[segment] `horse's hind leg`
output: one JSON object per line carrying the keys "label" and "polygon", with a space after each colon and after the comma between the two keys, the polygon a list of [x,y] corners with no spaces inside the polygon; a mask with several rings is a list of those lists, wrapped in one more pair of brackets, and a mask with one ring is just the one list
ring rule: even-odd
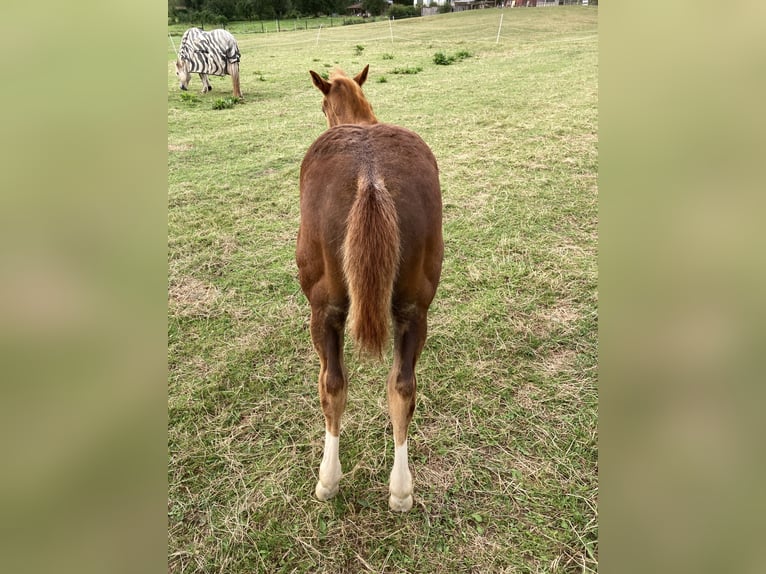
{"label": "horse's hind leg", "polygon": [[410,510],[413,504],[413,485],[408,463],[407,440],[407,432],[414,412],[416,387],[415,366],[426,339],[426,309],[419,308],[413,304],[404,308],[394,309],[395,347],[394,363],[387,380],[387,396],[394,437],[395,449],[394,464],[391,472],[389,488],[390,492],[389,505],[392,510],[404,512]]}
{"label": "horse's hind leg", "polygon": [[324,501],[332,497],[337,493],[342,472],[339,456],[339,437],[341,417],[345,409],[347,397],[347,377],[343,358],[344,328],[347,312],[345,308],[328,305],[316,306],[312,304],[311,327],[312,339],[320,359],[320,370],[318,386],[320,400],[326,423],[324,451],[319,470],[319,478],[315,491],[317,498]]}

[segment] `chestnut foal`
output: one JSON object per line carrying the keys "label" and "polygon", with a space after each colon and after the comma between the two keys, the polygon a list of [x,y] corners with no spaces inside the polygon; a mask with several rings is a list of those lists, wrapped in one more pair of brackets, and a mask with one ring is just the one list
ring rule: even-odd
{"label": "chestnut foal", "polygon": [[437,163],[430,149],[418,135],[404,128],[378,122],[361,89],[368,75],[369,66],[352,79],[336,70],[327,81],[311,70],[312,82],[324,95],[322,105],[329,127],[309,148],[300,168],[300,220],[296,256],[301,287],[311,306],[310,334],[320,361],[318,389],[326,424],[325,444],[315,496],[324,501],[337,494],[342,473],[339,457],[340,422],[347,401],[347,375],[343,355],[345,323],[348,315],[351,335],[358,349],[381,358],[389,340],[389,321],[393,327],[394,360],[387,381],[387,397],[395,444],[395,457],[389,485],[389,507],[396,511],[409,511],[413,504],[413,485],[408,463],[407,434],[415,407],[416,380],[415,366],[424,345],[427,331],[427,313],[439,283],[443,255],[441,195]]}

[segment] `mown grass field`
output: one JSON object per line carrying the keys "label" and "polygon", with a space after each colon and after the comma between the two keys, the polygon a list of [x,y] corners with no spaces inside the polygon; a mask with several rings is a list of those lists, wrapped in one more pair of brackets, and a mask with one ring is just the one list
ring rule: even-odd
{"label": "mown grass field", "polygon": [[[532,9],[493,9],[321,30],[239,36],[244,102],[216,111],[212,103],[231,94],[231,78],[210,78],[215,91],[203,96],[198,76],[192,79],[190,96],[181,97],[174,72],[172,44],[168,40],[168,330],[169,572],[593,572],[598,564],[597,361],[597,149],[598,49],[597,8],[557,7]],[[445,257],[441,284],[429,316],[429,338],[418,366],[418,399],[409,441],[416,505],[404,516],[387,510],[388,476],[393,460],[393,443],[385,403],[386,364],[357,360],[347,348],[351,392],[341,435],[341,461],[345,472],[337,498],[322,504],[313,495],[324,439],[324,424],[316,392],[318,364],[308,333],[309,307],[298,286],[294,252],[298,220],[298,170],[307,147],[326,127],[319,93],[311,84],[308,69],[324,72],[337,65],[353,75],[370,63],[365,91],[379,119],[414,129],[430,144],[440,165],[444,210]],[[471,54],[448,65],[433,64],[435,52]],[[502,13],[502,33],[495,43]]]}

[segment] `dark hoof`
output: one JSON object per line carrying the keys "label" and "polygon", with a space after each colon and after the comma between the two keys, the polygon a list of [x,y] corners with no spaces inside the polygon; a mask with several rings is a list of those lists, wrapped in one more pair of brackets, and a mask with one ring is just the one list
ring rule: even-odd
{"label": "dark hoof", "polygon": [[181,85],[180,88],[183,91],[187,91],[187,88],[185,86]]}

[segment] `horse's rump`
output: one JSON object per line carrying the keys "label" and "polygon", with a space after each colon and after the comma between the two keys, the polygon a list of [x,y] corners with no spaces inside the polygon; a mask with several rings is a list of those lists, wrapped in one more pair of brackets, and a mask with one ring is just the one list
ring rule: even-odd
{"label": "horse's rump", "polygon": [[[384,123],[369,126],[341,125],[330,129],[320,136],[309,149],[301,167],[301,234],[309,234],[301,239],[326,246],[324,254],[327,287],[331,293],[343,293],[350,301],[351,333],[362,349],[379,356],[387,339],[392,298],[403,292],[409,299],[424,298],[426,307],[434,293],[423,292],[418,281],[425,272],[429,281],[437,282],[441,263],[441,202],[436,162],[429,148],[416,133]],[[426,259],[439,261],[425,270]],[[428,248],[435,252],[429,259],[423,254]],[[406,284],[411,277],[414,285]]]}

